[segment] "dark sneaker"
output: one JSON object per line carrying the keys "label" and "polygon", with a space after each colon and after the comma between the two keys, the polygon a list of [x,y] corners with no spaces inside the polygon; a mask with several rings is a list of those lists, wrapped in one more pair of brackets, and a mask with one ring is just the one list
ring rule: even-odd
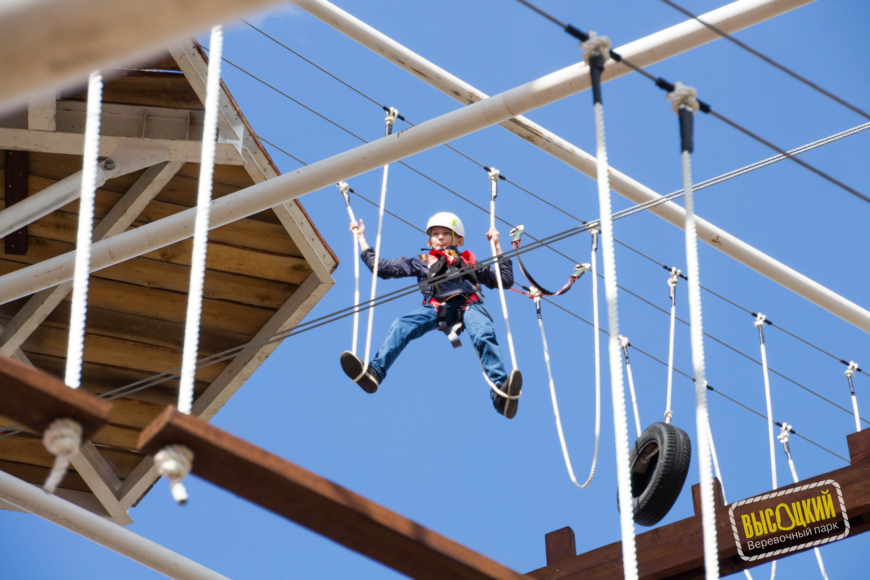
{"label": "dark sneaker", "polygon": [[[515,417],[518,409],[518,399],[506,399],[492,390],[491,394],[494,406],[497,412],[505,416],[506,418],[511,419]],[[523,380],[521,372],[515,369],[511,371],[508,379],[504,384],[499,386],[499,390],[511,396],[516,396],[520,394]]]}
{"label": "dark sneaker", "polygon": [[[351,380],[357,379],[362,374],[364,366],[363,362],[355,355],[348,351],[344,351],[340,357],[340,362],[342,369]],[[356,382],[366,393],[373,394],[378,390],[380,379],[376,371],[369,367],[364,375]]]}

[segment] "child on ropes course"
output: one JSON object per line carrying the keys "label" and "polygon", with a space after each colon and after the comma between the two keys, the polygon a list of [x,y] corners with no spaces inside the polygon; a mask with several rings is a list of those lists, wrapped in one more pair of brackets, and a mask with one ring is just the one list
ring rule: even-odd
{"label": "child on ropes course", "polygon": [[[431,217],[426,226],[429,251],[415,256],[379,260],[378,277],[385,279],[415,276],[421,285],[434,278],[457,273],[457,277],[440,281],[422,290],[424,298],[422,306],[394,321],[383,344],[368,365],[349,351],[343,352],[340,359],[343,371],[367,393],[375,393],[400,353],[411,341],[437,328],[448,334],[455,346],[460,345],[457,336],[465,325],[490,386],[493,405],[498,412],[508,418],[513,418],[517,412],[522,380],[521,371],[514,369],[508,377],[494,330],[492,318],[484,307],[480,284],[492,289],[498,288],[494,264],[486,267],[476,266],[473,253],[467,251],[460,253],[457,248],[464,244],[464,227],[458,216],[442,211]],[[374,266],[374,250],[365,240],[365,226],[362,219],[351,223],[350,228],[358,237],[362,259],[371,271]],[[499,261],[503,288],[508,290],[513,284],[512,261],[500,256]],[[491,228],[486,237],[494,242],[497,254],[502,253],[497,229]]]}

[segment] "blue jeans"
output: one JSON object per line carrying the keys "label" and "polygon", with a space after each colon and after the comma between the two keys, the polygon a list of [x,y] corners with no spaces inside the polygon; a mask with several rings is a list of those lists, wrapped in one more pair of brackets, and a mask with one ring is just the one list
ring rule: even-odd
{"label": "blue jeans", "polygon": [[[394,321],[383,344],[371,362],[370,367],[377,371],[382,381],[386,376],[388,370],[405,347],[413,340],[436,328],[437,324],[437,310],[432,306],[424,305]],[[507,375],[493,326],[493,322],[489,314],[479,301],[470,305],[464,315],[465,328],[480,359],[486,375],[496,386],[501,386],[507,379]],[[454,300],[452,304],[448,302],[449,307],[447,319],[448,324],[452,325],[456,319],[457,310],[462,307],[462,300]]]}

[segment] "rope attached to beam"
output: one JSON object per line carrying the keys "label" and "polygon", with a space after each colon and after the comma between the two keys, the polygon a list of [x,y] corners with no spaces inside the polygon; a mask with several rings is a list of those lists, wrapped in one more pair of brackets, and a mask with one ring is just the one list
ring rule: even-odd
{"label": "rope attached to beam", "polygon": [[673,368],[675,333],[676,309],[676,288],[681,272],[676,268],[671,268],[668,283],[671,302],[668,363],[667,384],[666,409],[664,416],[666,425],[670,423],[673,417],[673,413],[671,408],[672,400]]}
{"label": "rope attached to beam", "polygon": [[[355,283],[354,294],[353,329],[351,354],[356,355],[358,340],[359,316],[359,304],[360,300],[359,285],[360,280],[359,257],[359,239],[357,233],[352,231],[353,245],[353,256]],[[350,198],[349,194],[352,190],[347,182],[341,182],[336,185],[343,196],[351,223],[355,223],[356,221],[350,202]]]}
{"label": "rope attached to beam", "polygon": [[591,33],[589,39],[581,44],[584,60],[589,67],[592,86],[596,134],[597,173],[601,236],[604,264],[605,293],[607,304],[609,331],[609,359],[614,420],[621,535],[624,576],[626,580],[638,580],[638,571],[630,476],[628,432],[623,377],[619,343],[618,293],[615,257],[609,174],[605,136],[603,105],[601,97],[601,76],[610,46],[608,37],[599,37]]}
{"label": "rope attached to beam", "polygon": [[685,225],[690,311],[690,331],[696,387],[696,422],[698,434],[704,560],[707,580],[719,580],[719,565],[715,515],[715,505],[712,472],[706,390],[707,386],[703,337],[703,323],[700,287],[699,261],[697,245],[697,229],[694,205],[691,165],[691,155],[693,151],[693,128],[694,114],[700,107],[697,97],[697,91],[678,82],[672,91],[668,93],[668,99],[672,101],[672,106],[680,121],[682,170],[685,196],[686,221]]}

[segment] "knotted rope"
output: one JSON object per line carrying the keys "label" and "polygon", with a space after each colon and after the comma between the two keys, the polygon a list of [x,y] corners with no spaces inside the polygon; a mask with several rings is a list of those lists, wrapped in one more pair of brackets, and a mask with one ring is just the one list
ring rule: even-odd
{"label": "knotted rope", "polygon": [[82,441],[82,428],[80,424],[70,418],[61,418],[53,421],[43,434],[43,443],[45,447],[55,458],[51,471],[44,485],[44,489],[49,493],[54,493],[66,474],[70,461],[79,451]]}
{"label": "knotted rope", "polygon": [[159,474],[168,478],[172,496],[181,505],[186,505],[188,498],[188,494],[183,482],[192,469],[193,452],[184,445],[173,444],[165,446],[154,457],[155,464],[157,465]]}

